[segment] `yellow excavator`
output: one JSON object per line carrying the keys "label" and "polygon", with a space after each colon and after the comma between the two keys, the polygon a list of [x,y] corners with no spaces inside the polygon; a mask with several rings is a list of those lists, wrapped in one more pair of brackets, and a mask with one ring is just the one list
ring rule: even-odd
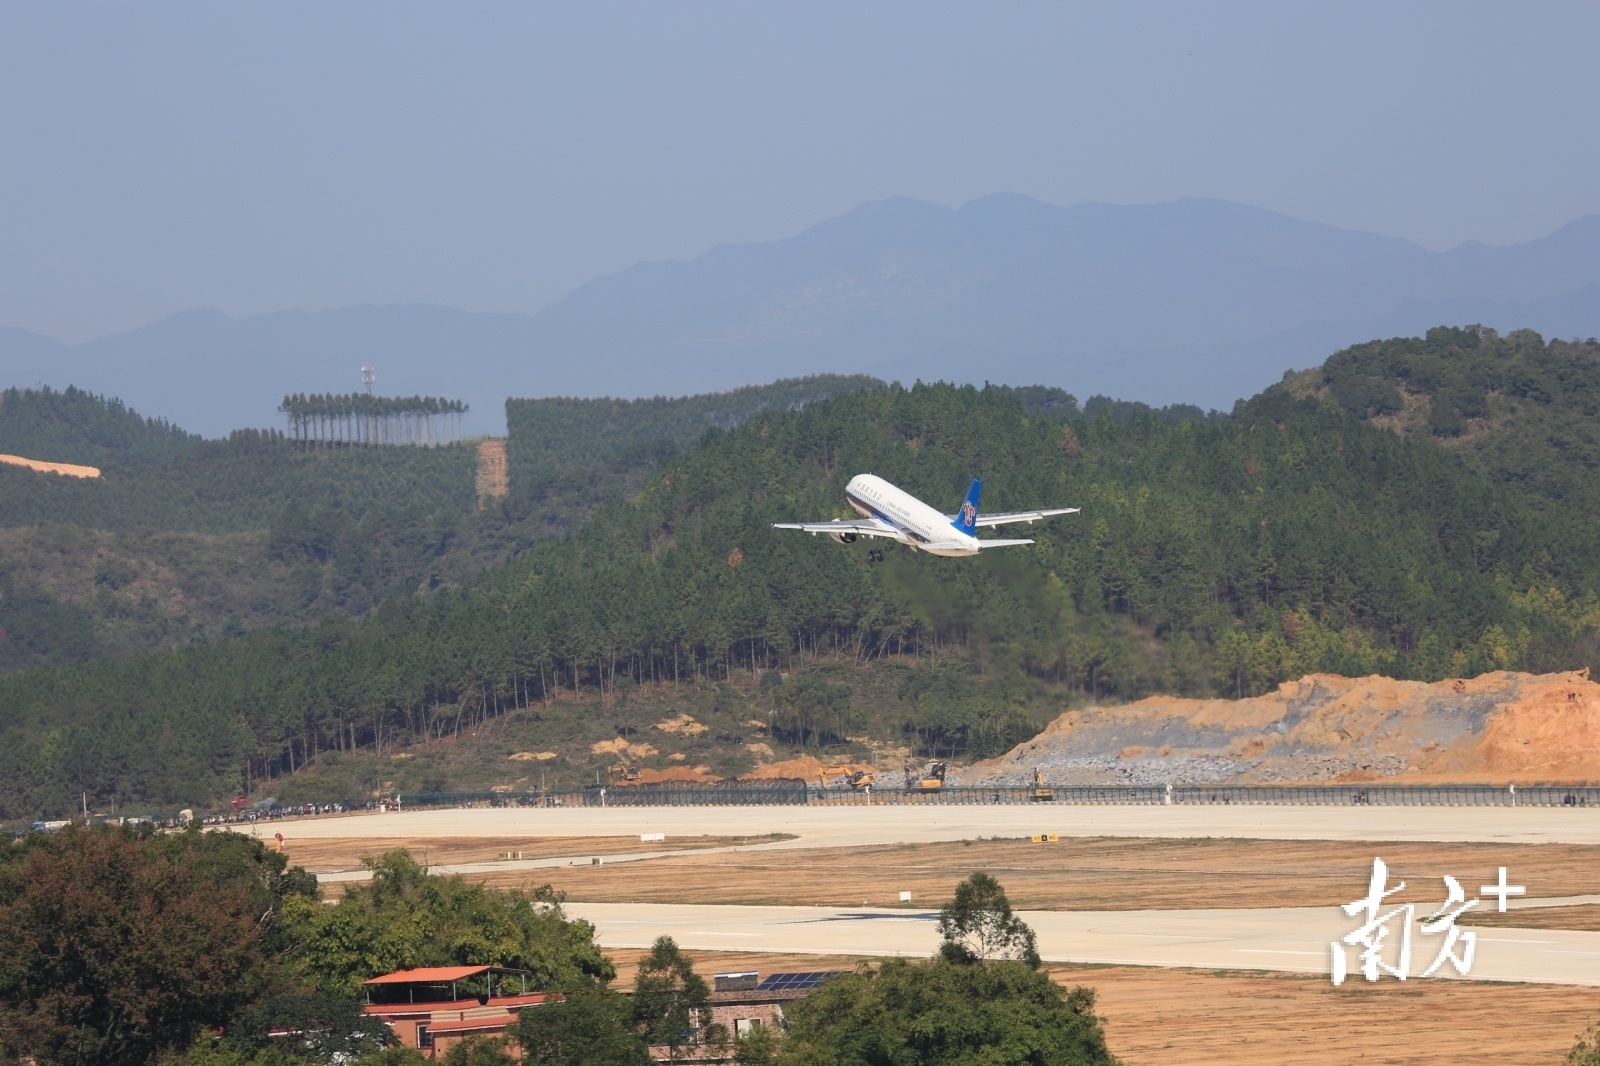
{"label": "yellow excavator", "polygon": [[608,773],[612,785],[617,785],[619,781],[623,783],[637,781],[639,777],[639,768],[620,763],[608,767]]}
{"label": "yellow excavator", "polygon": [[833,783],[837,783],[841,780],[852,789],[863,789],[875,782],[875,772],[869,769],[856,769],[849,767],[822,768],[819,777],[819,782],[824,791]]}
{"label": "yellow excavator", "polygon": [[913,763],[907,763],[904,769],[906,790],[910,792],[934,792],[942,789],[949,764],[942,761],[934,761],[927,764],[925,768]]}
{"label": "yellow excavator", "polygon": [[1030,796],[1033,801],[1054,801],[1054,790],[1047,786],[1042,772],[1037,768],[1033,772],[1034,786]]}

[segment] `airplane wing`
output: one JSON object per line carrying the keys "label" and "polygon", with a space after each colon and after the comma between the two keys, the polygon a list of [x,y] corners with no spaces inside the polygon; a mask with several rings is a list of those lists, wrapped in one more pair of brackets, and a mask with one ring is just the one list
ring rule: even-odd
{"label": "airplane wing", "polygon": [[861,519],[838,519],[829,521],[810,523],[775,523],[772,528],[799,530],[815,534],[854,534],[860,536],[872,536],[899,539],[898,529],[888,523],[877,519],[863,518]]}
{"label": "airplane wing", "polygon": [[[1019,512],[984,514],[980,512],[974,524],[978,527],[991,527],[1006,524],[1025,522],[1031,523],[1052,516],[1079,512],[1080,508],[1061,508]],[[955,516],[951,516],[951,520],[955,521]]]}
{"label": "airplane wing", "polygon": [[[947,541],[949,542],[934,542],[916,545],[918,550],[937,554],[940,550],[954,550],[971,555],[970,542]],[[985,550],[990,548],[1029,545],[1035,543],[1032,539],[994,539],[990,540],[979,540],[980,550]]]}

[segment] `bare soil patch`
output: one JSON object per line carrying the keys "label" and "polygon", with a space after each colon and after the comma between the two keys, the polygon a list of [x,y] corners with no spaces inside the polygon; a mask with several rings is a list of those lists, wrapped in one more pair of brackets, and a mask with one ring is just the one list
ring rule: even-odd
{"label": "bare soil patch", "polygon": [[914,907],[926,907],[947,901],[959,881],[977,869],[998,877],[1015,906],[1026,909],[1133,909],[1331,906],[1364,896],[1375,855],[1408,887],[1396,900],[1436,904],[1444,899],[1443,875],[1450,874],[1466,887],[1494,883],[1500,865],[1535,898],[1594,893],[1600,847],[1558,844],[1485,844],[1117,838],[1073,838],[1050,843],[1008,840],[689,855],[611,865],[488,874],[487,881],[508,886],[548,881],[576,900],[602,902],[857,905],[897,905],[899,891],[912,891]]}
{"label": "bare soil patch", "polygon": [[1348,984],[1335,989],[1326,977],[1269,973],[1230,973],[1152,968],[1049,967],[1058,983],[1094,987],[1111,1049],[1130,1066],[1343,1066],[1358,1061],[1398,1066],[1457,1066],[1462,1063],[1540,1066],[1559,1063],[1584,1027],[1600,1012],[1600,997],[1593,988],[1431,980]]}
{"label": "bare soil patch", "polygon": [[[637,836],[561,837],[374,838],[294,839],[291,831],[285,831],[285,851],[291,863],[316,874],[361,869],[363,856],[376,856],[404,847],[418,860],[430,865],[496,862],[504,852],[520,852],[523,859],[600,856],[643,851],[675,851],[765,842],[782,837],[702,836],[669,837],[665,842],[641,842]],[[520,871],[517,882],[544,883],[541,871]]]}

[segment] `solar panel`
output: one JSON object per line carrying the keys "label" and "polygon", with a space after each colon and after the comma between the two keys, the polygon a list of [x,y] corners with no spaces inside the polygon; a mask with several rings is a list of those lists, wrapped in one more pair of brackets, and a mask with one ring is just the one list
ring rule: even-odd
{"label": "solar panel", "polygon": [[816,988],[827,979],[850,971],[810,971],[808,972],[776,973],[768,975],[757,987],[756,991],[802,991]]}

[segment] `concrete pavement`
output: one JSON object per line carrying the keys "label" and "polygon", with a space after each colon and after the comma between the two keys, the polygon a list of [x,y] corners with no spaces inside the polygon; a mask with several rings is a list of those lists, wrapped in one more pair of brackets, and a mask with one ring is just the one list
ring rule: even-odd
{"label": "concrete pavement", "polygon": [[758,846],[762,848],[807,848],[930,842],[993,837],[1018,837],[1044,832],[1073,836],[1335,840],[1600,844],[1600,808],[1188,806],[965,806],[933,805],[824,807],[808,806],[448,809],[277,820],[233,828],[270,837],[280,831],[287,839],[616,836],[663,832],[670,837],[794,834],[797,839]]}
{"label": "concrete pavement", "polygon": [[[1089,911],[1018,912],[1037,934],[1040,953],[1045,961],[1240,970],[1245,969],[1328,974],[1332,944],[1360,924],[1337,907],[1231,910]],[[606,948],[647,948],[663,934],[688,949],[858,956],[930,956],[937,948],[936,911],[851,908],[569,903],[566,912],[594,923],[599,941]],[[1479,941],[1468,977],[1479,980],[1600,986],[1600,933],[1495,927],[1475,930]],[[1410,972],[1412,982],[1435,960],[1443,938],[1424,935],[1414,924]],[[1351,984],[1364,986],[1355,949],[1347,947]],[[1432,979],[1455,978],[1455,970],[1446,962]]]}

